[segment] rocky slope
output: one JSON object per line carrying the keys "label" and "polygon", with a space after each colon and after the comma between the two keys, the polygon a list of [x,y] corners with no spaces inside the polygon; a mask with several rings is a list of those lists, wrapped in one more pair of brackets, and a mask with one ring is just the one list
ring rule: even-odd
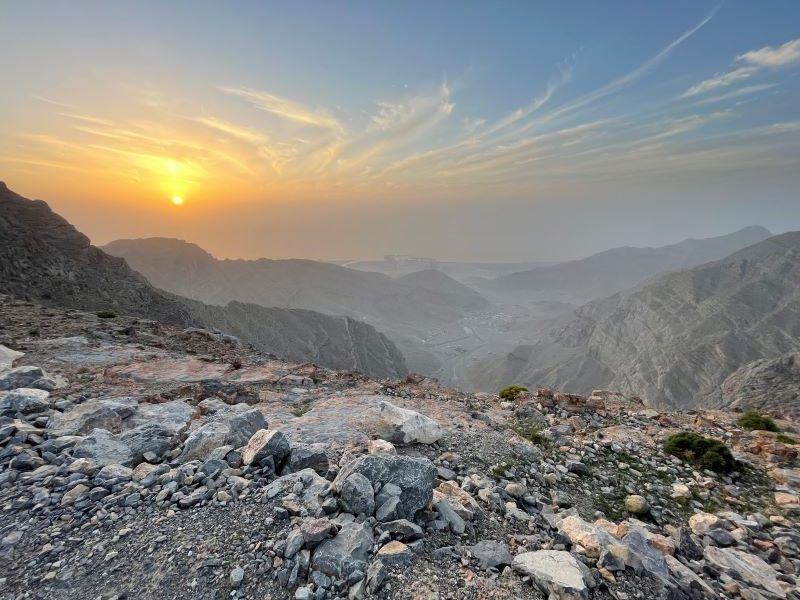
{"label": "rocky slope", "polygon": [[[642,395],[651,405],[690,408],[698,406],[719,406],[725,401],[721,385],[730,374],[754,360],[770,359],[800,349],[800,231],[775,236],[738,252],[722,260],[688,270],[667,274],[642,287],[582,306],[567,320],[554,328],[548,339],[536,345],[520,347],[499,361],[484,365],[500,383],[514,382],[546,385],[585,393],[596,385]],[[748,404],[794,415],[800,414],[800,406],[790,384],[772,387],[790,391],[783,397],[749,397]]]}
{"label": "rocky slope", "polygon": [[728,408],[750,409],[759,408],[777,414],[789,411],[797,417],[800,404],[800,353],[789,353],[772,359],[760,359],[745,365],[727,377],[721,386],[721,406]]}
{"label": "rocky slope", "polygon": [[370,326],[348,318],[326,315],[308,311],[297,311],[248,306],[236,303],[224,307],[208,306],[163,291],[154,287],[122,259],[111,256],[91,245],[89,239],[49,208],[45,202],[29,200],[10,191],[4,184],[0,183],[0,292],[82,310],[111,310],[119,313],[143,316],[169,323],[219,328],[231,332],[269,352],[292,360],[317,362],[334,368],[358,370],[377,377],[403,375],[406,371],[404,359],[393,343]]}
{"label": "rocky slope", "polygon": [[[0,422],[0,593],[7,598],[203,598],[564,599],[697,598],[798,599],[800,554],[798,446],[771,433],[741,431],[734,423],[736,414],[718,411],[668,412],[645,408],[638,399],[604,391],[585,397],[540,390],[507,403],[490,394],[466,395],[420,378],[374,381],[360,375],[277,361],[226,336],[123,316],[112,319],[2,298],[0,314]],[[687,429],[725,442],[738,461],[729,475],[702,470],[662,450],[665,436]],[[788,435],[798,437],[797,423],[778,421]]]}
{"label": "rocky slope", "polygon": [[621,247],[602,252],[583,259],[500,276],[484,284],[489,290],[512,292],[535,292],[555,297],[562,296],[583,301],[605,297],[635,286],[644,281],[667,271],[687,269],[704,263],[721,259],[743,248],[767,239],[772,234],[763,227],[751,226],[725,236],[702,239],[689,239],[674,245],[652,248]]}

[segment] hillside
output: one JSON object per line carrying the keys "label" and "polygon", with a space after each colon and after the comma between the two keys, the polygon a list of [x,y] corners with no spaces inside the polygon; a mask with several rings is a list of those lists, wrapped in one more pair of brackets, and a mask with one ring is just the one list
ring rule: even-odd
{"label": "hillside", "polygon": [[[799,485],[797,422],[778,420],[784,434],[739,429],[734,413],[700,410],[692,414],[646,409],[637,399],[603,390],[586,397],[539,389],[508,402],[493,394],[465,394],[421,378],[375,381],[362,376],[279,361],[225,338],[127,317],[108,319],[0,296],[0,354],[15,354],[14,368],[0,367],[0,580],[5,596],[74,600],[90,598],[271,598],[277,600],[350,599],[557,600],[695,600],[728,597],[797,600]],[[706,436],[735,454],[736,462],[713,463],[719,472],[702,468],[695,455],[670,455],[664,442],[679,430]]]}
{"label": "hillside", "polygon": [[[726,377],[753,360],[770,359],[800,349],[800,231],[775,236],[714,262],[691,269],[662,275],[643,287],[584,305],[552,329],[549,336],[535,345],[522,346],[499,359],[481,365],[493,384],[513,381],[585,392],[595,387],[610,387],[629,393],[641,393],[651,405],[689,408],[722,404],[721,385]],[[796,397],[782,404],[773,398],[764,405],[774,409],[778,403],[787,414],[797,414],[800,409]]]}
{"label": "hillside", "polygon": [[405,362],[395,345],[372,327],[352,319],[306,311],[295,311],[237,304],[223,307],[207,306],[158,289],[129,267],[124,259],[111,256],[91,245],[89,239],[41,201],[32,201],[10,191],[4,184],[0,184],[0,292],[56,305],[93,311],[106,310],[179,325],[215,328],[230,332],[268,352],[298,361],[315,361],[327,366],[361,371],[376,377],[403,375],[406,371]]}
{"label": "hillside", "polygon": [[772,234],[763,227],[751,226],[725,236],[702,239],[689,239],[673,245],[653,248],[624,247],[611,249],[582,259],[500,276],[483,284],[487,289],[502,292],[538,292],[554,296],[562,295],[572,299],[587,300],[605,297],[632,287],[663,272],[690,268],[704,263],[721,259],[739,250],[768,238]]}

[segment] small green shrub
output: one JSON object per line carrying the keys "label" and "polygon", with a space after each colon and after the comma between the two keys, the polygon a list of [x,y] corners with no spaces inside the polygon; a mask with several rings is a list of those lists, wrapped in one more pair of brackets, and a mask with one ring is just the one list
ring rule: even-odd
{"label": "small green shrub", "polygon": [[512,429],[521,437],[535,444],[544,446],[547,445],[547,439],[541,432],[538,423],[531,419],[517,420],[512,426]]}
{"label": "small green shrub", "polygon": [[508,401],[512,401],[516,399],[521,393],[529,391],[526,387],[517,385],[510,385],[500,390],[499,394],[500,398]]}
{"label": "small green shrub", "polygon": [[738,418],[736,422],[739,427],[746,430],[761,430],[773,432],[780,432],[779,428],[769,416],[763,415],[756,411],[748,411]]}
{"label": "small green shrub", "polygon": [[710,470],[720,473],[728,473],[736,467],[736,463],[729,449],[720,440],[705,437],[696,433],[685,431],[671,436],[664,442],[664,450],[669,454],[676,456],[701,468]]}
{"label": "small green shrub", "polygon": [[786,444],[798,444],[797,440],[785,434],[781,433],[779,433],[776,437],[776,441]]}
{"label": "small green shrub", "polygon": [[116,318],[116,314],[113,310],[109,310],[105,309],[107,310],[100,310],[95,312],[96,316],[102,319],[112,318]]}

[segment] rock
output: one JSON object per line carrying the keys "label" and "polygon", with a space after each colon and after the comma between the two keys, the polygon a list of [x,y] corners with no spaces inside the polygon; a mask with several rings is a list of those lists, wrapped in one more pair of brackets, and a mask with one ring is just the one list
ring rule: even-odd
{"label": "rock", "polygon": [[384,564],[381,560],[375,560],[370,564],[366,574],[366,591],[370,594],[375,594],[384,582],[387,576],[387,571]]}
{"label": "rock", "polygon": [[444,520],[449,524],[450,528],[454,533],[459,535],[465,533],[466,525],[464,521],[453,509],[450,504],[445,498],[434,504],[434,507]]}
{"label": "rock", "polygon": [[689,518],[688,524],[693,533],[697,535],[702,535],[708,532],[709,530],[719,528],[722,523],[721,519],[715,515],[701,512],[693,515]]}
{"label": "rock", "polygon": [[481,569],[485,570],[511,564],[512,558],[507,545],[504,543],[491,540],[484,540],[468,548],[470,552],[478,561]]}
{"label": "rock", "polygon": [[252,435],[245,448],[243,455],[243,461],[244,465],[257,464],[270,456],[276,466],[285,458],[288,456],[291,450],[288,438],[280,430],[273,430],[261,429]]}
{"label": "rock", "polygon": [[49,395],[48,391],[32,388],[17,388],[7,393],[0,400],[0,413],[7,413],[12,414],[17,413],[28,414],[40,412],[47,410],[50,406]]}
{"label": "rock", "polygon": [[405,519],[398,519],[398,520],[386,522],[381,524],[383,531],[387,532],[394,537],[406,542],[413,541],[423,538],[424,534],[420,526]]}
{"label": "rock", "polygon": [[413,519],[416,512],[429,504],[433,494],[433,486],[436,476],[436,469],[429,459],[383,454],[372,454],[360,457],[350,462],[343,467],[333,482],[332,487],[334,491],[340,490],[345,480],[353,473],[360,473],[366,477],[374,487],[375,483],[385,486],[388,482],[401,488],[400,503],[396,510],[400,518]]}
{"label": "rock", "polygon": [[411,561],[411,550],[407,545],[399,541],[394,540],[387,543],[378,550],[376,557],[385,564],[391,566],[405,564]]}
{"label": "rock", "polygon": [[505,489],[507,493],[511,496],[515,498],[521,498],[528,493],[527,487],[519,483],[515,482],[511,482],[506,485]]}
{"label": "rock", "polygon": [[0,374],[0,391],[6,391],[18,388],[32,388],[43,389],[50,392],[54,387],[47,384],[48,379],[46,374],[40,367],[32,366],[20,366],[9,370],[4,373]]}
{"label": "rock", "polygon": [[234,447],[244,446],[256,432],[266,427],[267,423],[262,413],[257,409],[247,409],[247,405],[237,405],[229,407],[224,404],[225,408],[214,414],[210,421],[204,423],[196,429],[190,432],[184,444],[184,448],[179,458],[179,462],[187,462],[191,460],[205,460],[216,448],[228,445]]}
{"label": "rock", "polygon": [[692,494],[690,489],[687,485],[678,483],[673,483],[672,486],[671,498],[672,498],[682,503],[685,503],[692,499]]}
{"label": "rock", "polygon": [[286,537],[286,545],[284,551],[284,557],[288,559],[292,558],[300,551],[304,544],[304,538],[303,534],[299,529],[295,529]]}
{"label": "rock", "polygon": [[13,363],[17,358],[24,356],[24,352],[17,351],[0,344],[0,374],[12,369]]}
{"label": "rock", "polygon": [[630,513],[636,515],[643,515],[648,513],[650,509],[649,505],[646,499],[639,495],[628,495],[625,500],[625,510]]}
{"label": "rock", "polygon": [[76,406],[67,412],[55,416],[47,428],[51,436],[57,437],[62,436],[85,435],[96,429],[102,429],[114,433],[121,431],[123,420],[134,413],[138,404],[136,398],[124,397],[117,398],[89,400]]}
{"label": "rock", "polygon": [[89,486],[82,484],[78,484],[68,491],[62,496],[61,505],[62,506],[70,505],[82,497],[89,492]]}
{"label": "rock", "polygon": [[719,548],[711,546],[705,549],[705,556],[706,560],[739,579],[769,592],[780,598],[785,598],[786,594],[778,582],[778,573],[767,563],[757,556],[734,548]]}
{"label": "rock", "polygon": [[312,445],[299,445],[292,447],[288,462],[288,467],[290,471],[299,471],[308,468],[312,469],[321,475],[325,475],[329,467],[329,461],[323,444],[316,444]]}
{"label": "rock", "polygon": [[156,423],[150,423],[141,425],[132,430],[126,431],[119,435],[119,439],[129,447],[134,465],[143,461],[146,454],[151,453],[157,457],[161,457],[166,454],[177,440],[173,429],[167,427]]}
{"label": "rock", "polygon": [[610,544],[619,543],[608,532],[585,521],[576,515],[570,515],[558,521],[557,528],[563,534],[574,544],[583,548],[586,555],[593,558],[597,558],[600,556],[602,549]]}
{"label": "rock", "polygon": [[585,476],[590,474],[590,470],[588,466],[582,462],[573,460],[568,460],[566,464],[567,470],[571,473],[579,475]]}
{"label": "rock", "polygon": [[314,548],[321,542],[331,536],[335,530],[329,519],[325,518],[318,518],[307,520],[302,523],[300,529],[306,547],[310,548]]}
{"label": "rock", "polygon": [[357,472],[349,475],[342,485],[339,495],[339,500],[344,510],[355,515],[364,514],[370,517],[375,511],[375,505],[374,494],[372,484],[368,478]]}
{"label": "rock", "polygon": [[176,400],[160,403],[153,403],[145,402],[139,403],[134,413],[124,424],[128,427],[134,429],[146,425],[156,424],[165,430],[171,432],[172,436],[179,436],[186,432],[194,413],[194,407],[182,400]]}
{"label": "rock", "polygon": [[324,540],[313,552],[311,563],[314,569],[334,578],[347,578],[357,571],[365,572],[367,565],[368,553],[374,542],[372,530],[366,523],[345,523],[334,538]]}
{"label": "rock", "polygon": [[665,560],[667,565],[674,578],[678,583],[681,590],[688,591],[691,598],[714,598],[718,597],[714,590],[688,567],[672,556],[666,555]]}
{"label": "rock", "polygon": [[90,434],[77,443],[73,451],[73,456],[77,458],[86,458],[91,459],[101,466],[116,464],[126,466],[131,466],[133,459],[131,451],[127,444],[105,429],[94,429]]}
{"label": "rock", "polygon": [[586,579],[588,569],[576,560],[569,552],[550,550],[539,550],[532,552],[526,552],[515,556],[511,564],[514,570],[530,577],[545,595],[551,595],[551,598],[568,600],[587,599],[589,590]]}
{"label": "rock", "polygon": [[393,443],[404,444],[411,444],[416,443],[431,444],[436,442],[443,436],[444,432],[440,425],[432,419],[415,411],[404,409],[382,400],[379,406],[379,421],[376,426],[376,430],[379,436]]}
{"label": "rock", "polygon": [[231,572],[229,577],[231,588],[235,590],[239,588],[243,582],[245,573],[241,567],[237,566]]}
{"label": "rock", "polygon": [[395,447],[392,443],[385,440],[379,439],[374,440],[370,440],[367,444],[367,449],[368,453],[373,454],[396,454],[397,452]]}
{"label": "rock", "polygon": [[691,560],[698,560],[703,558],[703,550],[692,538],[687,528],[683,527],[678,527],[673,534],[673,538],[675,545],[675,549],[676,553],[685,557]]}

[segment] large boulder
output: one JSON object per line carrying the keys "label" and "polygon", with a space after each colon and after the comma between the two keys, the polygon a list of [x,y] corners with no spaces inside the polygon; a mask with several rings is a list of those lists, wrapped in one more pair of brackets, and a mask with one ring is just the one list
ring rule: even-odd
{"label": "large boulder", "polygon": [[0,375],[0,391],[6,391],[18,388],[31,388],[42,389],[49,391],[55,388],[55,384],[40,367],[32,366],[22,366],[8,370]]}
{"label": "large boulder", "polygon": [[245,445],[256,432],[267,427],[267,423],[262,413],[257,409],[247,409],[247,405],[236,405],[216,412],[209,420],[190,432],[185,442],[183,451],[179,458],[180,462],[187,462],[191,460],[205,460],[216,448],[228,445],[236,448]]}
{"label": "large boulder", "polygon": [[291,450],[290,442],[282,432],[278,430],[261,429],[253,434],[249,440],[243,452],[243,463],[246,465],[261,463],[264,459],[271,458],[275,467],[288,456]]}
{"label": "large boulder", "polygon": [[119,432],[122,428],[123,420],[131,416],[135,411],[138,405],[136,398],[128,397],[107,399],[93,399],[78,405],[64,413],[55,415],[48,425],[47,430],[52,437],[85,435],[98,428],[113,432]]}
{"label": "large boulder", "polygon": [[390,482],[401,489],[400,501],[396,509],[397,518],[412,520],[416,512],[429,504],[433,495],[433,486],[437,473],[436,469],[432,462],[425,458],[414,458],[403,456],[383,454],[368,454],[360,457],[348,463],[342,468],[332,484],[334,492],[339,493],[350,475],[357,472],[363,475],[374,485],[379,484],[383,486]]}
{"label": "large boulder", "polygon": [[133,464],[137,464],[143,461],[145,454],[151,453],[161,459],[177,442],[177,438],[172,428],[156,423],[150,423],[141,425],[133,429],[125,431],[117,437],[130,448]]}
{"label": "large boulder", "polygon": [[545,595],[559,600],[587,600],[589,591],[589,586],[587,582],[591,581],[591,575],[587,568],[568,552],[552,550],[539,550],[532,552],[526,552],[515,556],[511,565],[514,570],[530,577]]}
{"label": "large boulder", "polygon": [[323,475],[327,473],[329,466],[329,461],[326,453],[324,444],[317,444],[305,445],[301,444],[292,447],[287,466],[290,471],[298,471],[307,468],[311,468],[319,474]]}
{"label": "large boulder", "polygon": [[375,429],[379,437],[397,444],[411,444],[416,443],[431,444],[439,440],[444,434],[442,427],[434,420],[418,412],[398,407],[386,401],[381,401],[379,407],[379,419]]}
{"label": "large boulder", "polygon": [[314,551],[312,558],[312,568],[336,579],[347,578],[356,571],[366,572],[368,554],[374,542],[374,538],[372,530],[367,523],[346,523],[335,537],[321,542]]}
{"label": "large boulder", "polygon": [[93,429],[90,434],[77,443],[73,451],[73,457],[78,458],[88,458],[94,460],[96,464],[102,466],[116,464],[128,467],[132,465],[132,454],[128,445],[106,429]]}
{"label": "large boulder", "polygon": [[370,517],[375,512],[375,499],[372,484],[365,476],[359,473],[352,473],[347,477],[342,486],[339,500],[344,510],[355,515],[363,514]]}
{"label": "large boulder", "polygon": [[786,594],[778,580],[778,574],[774,568],[757,556],[734,548],[721,548],[710,546],[705,549],[705,559],[725,572],[756,587],[763,589],[780,598],[785,598]]}
{"label": "large boulder", "polygon": [[159,403],[140,403],[133,414],[125,422],[125,428],[136,428],[144,425],[157,424],[166,430],[171,431],[173,435],[180,435],[186,431],[195,411],[194,407],[182,400],[174,400],[169,402]]}
{"label": "large boulder", "polygon": [[0,374],[12,369],[13,363],[17,358],[24,356],[24,353],[12,349],[0,344]]}
{"label": "large boulder", "polygon": [[0,400],[0,414],[8,414],[12,415],[16,413],[28,414],[45,411],[50,407],[49,394],[47,391],[33,388],[19,388],[5,394]]}

